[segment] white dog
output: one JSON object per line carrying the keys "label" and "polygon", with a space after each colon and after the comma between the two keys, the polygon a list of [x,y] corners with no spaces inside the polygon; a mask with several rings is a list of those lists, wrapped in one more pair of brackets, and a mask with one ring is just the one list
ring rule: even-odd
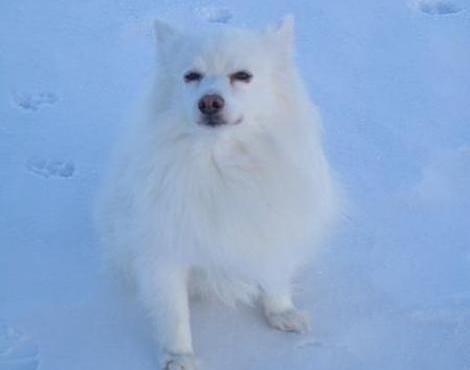
{"label": "white dog", "polygon": [[301,332],[308,328],[306,316],[297,310],[292,301],[290,282],[293,274],[312,254],[331,225],[337,208],[337,195],[321,145],[319,117],[298,76],[293,60],[293,20],[288,16],[279,26],[257,31],[221,26],[213,31],[184,33],[158,21],[156,27],[159,61],[155,82],[142,116],[130,130],[119,147],[113,173],[107,185],[99,217],[110,263],[134,283],[139,300],[147,310],[157,338],[165,355],[163,369],[195,369],[195,363],[190,328],[188,298],[193,293],[213,293],[227,303],[244,302],[261,302],[268,323],[278,330]]}

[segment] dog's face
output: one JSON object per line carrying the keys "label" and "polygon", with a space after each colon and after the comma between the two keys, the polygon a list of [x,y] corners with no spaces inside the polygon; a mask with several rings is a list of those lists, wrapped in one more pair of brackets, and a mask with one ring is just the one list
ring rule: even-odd
{"label": "dog's face", "polygon": [[282,108],[276,93],[281,76],[290,65],[292,44],[292,21],[289,17],[278,27],[259,32],[242,29],[234,29],[226,27],[203,34],[193,35],[181,34],[164,24],[156,22],[157,39],[159,44],[162,79],[167,81],[170,109],[175,109],[184,114],[186,123],[203,127],[213,130],[240,125],[253,124],[272,115]]}

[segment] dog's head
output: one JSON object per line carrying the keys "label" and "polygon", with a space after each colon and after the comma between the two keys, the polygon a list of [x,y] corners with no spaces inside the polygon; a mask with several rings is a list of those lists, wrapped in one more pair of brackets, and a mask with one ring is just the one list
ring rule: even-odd
{"label": "dog's head", "polygon": [[197,125],[213,130],[240,125],[252,124],[273,116],[282,109],[282,103],[277,95],[279,91],[285,89],[283,76],[290,70],[293,45],[293,17],[286,17],[278,26],[259,31],[232,28],[224,26],[202,32],[198,31],[193,34],[180,32],[168,25],[159,21],[155,22],[160,64],[159,78],[165,91],[160,91],[165,97],[167,103],[165,108],[174,110],[184,115],[186,124]]}

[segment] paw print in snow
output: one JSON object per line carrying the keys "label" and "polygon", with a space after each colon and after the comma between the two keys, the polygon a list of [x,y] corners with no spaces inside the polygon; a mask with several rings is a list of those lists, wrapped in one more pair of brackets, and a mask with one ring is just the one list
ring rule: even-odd
{"label": "paw print in snow", "polygon": [[458,6],[452,2],[447,0],[418,0],[417,5],[418,9],[424,13],[431,15],[443,15],[454,14],[459,13],[462,9]]}
{"label": "paw print in snow", "polygon": [[36,174],[46,178],[53,177],[57,177],[68,178],[72,177],[75,171],[75,167],[73,163],[68,161],[54,160],[49,161],[44,159],[31,159],[27,162],[26,166],[28,170]]}
{"label": "paw print in snow", "polygon": [[39,367],[38,348],[31,338],[12,328],[2,321],[0,321],[0,370],[35,370]]}
{"label": "paw print in snow", "polygon": [[14,93],[14,99],[17,105],[22,109],[32,111],[36,111],[40,108],[45,105],[51,105],[56,103],[58,99],[54,93],[48,92],[41,92],[37,93]]}
{"label": "paw print in snow", "polygon": [[198,12],[202,18],[209,22],[214,23],[227,23],[231,20],[233,16],[230,10],[226,8],[212,7],[203,7],[198,10]]}

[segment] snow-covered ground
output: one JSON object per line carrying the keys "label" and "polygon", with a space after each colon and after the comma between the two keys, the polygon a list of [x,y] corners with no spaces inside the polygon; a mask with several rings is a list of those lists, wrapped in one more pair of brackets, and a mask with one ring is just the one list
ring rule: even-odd
{"label": "snow-covered ground", "polygon": [[298,61],[311,93],[323,112],[327,151],[349,195],[351,206],[344,226],[310,270],[300,276],[298,302],[313,315],[313,331],[305,336],[288,335],[270,330],[254,309],[229,310],[215,304],[194,303],[193,324],[196,348],[207,369],[380,370],[470,370],[470,3],[465,0],[262,1],[112,0],[56,1],[21,0],[0,3],[0,370],[101,370],[156,369],[157,360],[148,326],[139,308],[120,297],[100,274],[97,245],[92,232],[90,214],[93,195],[115,134],[122,126],[152,69],[154,53],[149,20],[156,16],[175,22],[194,19],[260,26],[278,19],[287,12],[296,16]]}

